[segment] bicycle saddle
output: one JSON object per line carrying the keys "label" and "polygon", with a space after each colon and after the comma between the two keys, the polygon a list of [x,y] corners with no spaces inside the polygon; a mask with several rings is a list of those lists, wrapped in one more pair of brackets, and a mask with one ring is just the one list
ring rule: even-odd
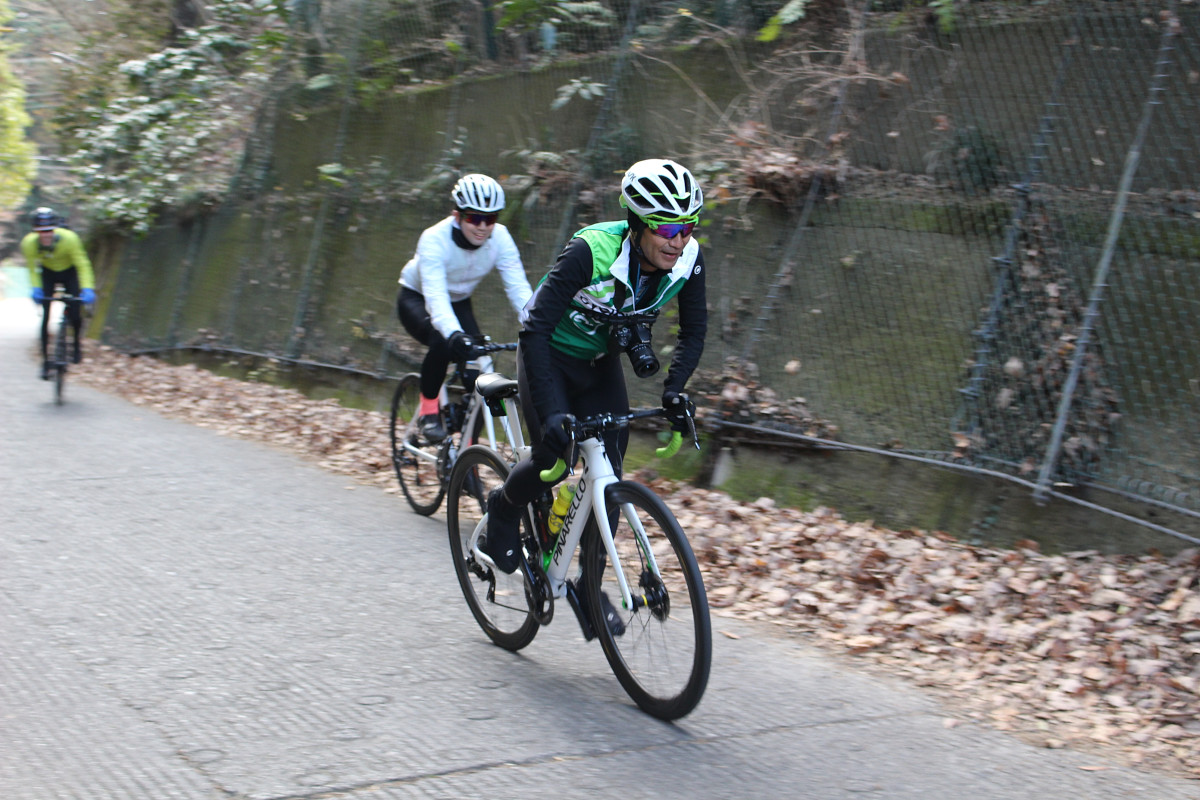
{"label": "bicycle saddle", "polygon": [[499,373],[492,372],[480,375],[475,382],[475,389],[481,396],[493,414],[497,416],[504,414],[499,402],[506,398],[515,397],[518,393],[518,382]]}

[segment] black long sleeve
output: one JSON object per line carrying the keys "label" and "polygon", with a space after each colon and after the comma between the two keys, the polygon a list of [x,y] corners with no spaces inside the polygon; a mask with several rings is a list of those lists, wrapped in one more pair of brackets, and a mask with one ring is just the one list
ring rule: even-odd
{"label": "black long sleeve", "polygon": [[691,274],[676,297],[679,309],[679,327],[678,344],[673,353],[670,367],[664,383],[664,390],[682,392],[688,380],[698,365],[704,349],[708,322],[704,258],[701,250]]}
{"label": "black long sleeve", "polygon": [[518,337],[534,406],[540,419],[547,419],[552,413],[568,411],[566,408],[552,408],[557,393],[551,387],[550,351],[552,334],[562,317],[568,310],[571,299],[592,281],[592,251],[584,239],[574,238],[565,247],[544,281],[537,287],[528,307],[529,314]]}

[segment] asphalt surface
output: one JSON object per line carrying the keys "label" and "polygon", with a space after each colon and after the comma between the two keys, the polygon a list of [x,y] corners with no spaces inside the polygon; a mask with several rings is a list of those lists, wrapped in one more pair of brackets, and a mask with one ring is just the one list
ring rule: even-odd
{"label": "asphalt surface", "polygon": [[0,406],[4,423],[0,459],[0,797],[4,800],[124,800],[490,798],[609,797],[648,798],[1159,798],[1200,798],[1200,783],[1134,771],[1090,754],[1038,748],[971,723],[947,726],[948,712],[915,688],[861,672],[768,629],[715,617],[715,655],[709,690],[695,713],[673,725],[642,715],[617,684],[597,644],[584,642],[566,609],[519,655],[491,646],[467,612],[451,569],[443,517],[417,517],[400,497],[349,482],[286,453],[179,422],[68,381],[66,405],[55,406],[31,356],[37,319],[28,300],[0,302]]}

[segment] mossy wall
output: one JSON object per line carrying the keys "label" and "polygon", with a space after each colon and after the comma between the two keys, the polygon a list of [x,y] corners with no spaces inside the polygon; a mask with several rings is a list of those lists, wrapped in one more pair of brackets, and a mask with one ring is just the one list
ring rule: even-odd
{"label": "mossy wall", "polygon": [[[869,447],[944,452],[954,446],[955,421],[973,360],[1019,197],[1007,184],[971,185],[952,169],[954,141],[936,120],[1002,146],[997,177],[1020,178],[1065,53],[1065,21],[975,27],[956,41],[923,41],[928,32],[875,33],[869,38],[870,67],[880,76],[902,71],[906,81],[862,81],[847,97],[844,150],[812,149],[838,166],[811,216],[752,190],[756,173],[786,142],[810,142],[827,130],[830,105],[798,113],[805,86],[773,95],[754,93],[796,66],[751,46],[740,66],[762,69],[745,82],[720,47],[699,47],[637,60],[616,80],[609,60],[597,58],[456,82],[445,87],[350,98],[342,88],[292,92],[265,125],[233,199],[210,215],[169,220],[134,243],[106,239],[97,257],[103,292],[97,327],[108,341],[129,347],[225,346],[391,376],[412,368],[393,309],[397,278],[421,231],[449,211],[448,190],[455,174],[477,170],[501,176],[510,189],[503,221],[517,237],[531,284],[539,280],[563,244],[562,232],[621,215],[614,198],[620,170],[637,158],[673,155],[699,172],[710,193],[700,237],[707,259],[712,324],[702,368],[715,375],[736,366],[783,400],[802,396],[813,413],[837,426],[840,439]],[[1197,222],[1164,209],[1153,193],[1178,193],[1200,169],[1187,126],[1147,142],[1136,187],[1144,201],[1131,209],[1118,249],[1113,285],[1125,295],[1107,298],[1099,334],[1127,409],[1123,438],[1100,475],[1114,487],[1142,479],[1155,490],[1194,481],[1185,459],[1200,437],[1186,422],[1195,417],[1196,339],[1187,310],[1196,299]],[[1143,85],[1153,68],[1156,39],[1131,19],[1078,48],[1044,167],[1040,212],[1051,216],[1077,263],[1075,293],[1084,298],[1110,219],[1115,184],[1139,119],[1143,92],[1122,91],[1112,103],[1109,82]],[[943,509],[922,521],[952,525],[956,534],[1000,529],[980,507],[954,495],[990,495],[977,481],[957,482],[944,471],[897,467],[894,474],[933,475],[926,494],[914,486],[868,501],[887,482],[861,459],[843,454],[808,464],[860,464],[861,482],[768,477],[753,456],[737,470],[786,497],[792,479],[802,500],[841,491],[840,507],[871,515],[886,507]],[[611,80],[621,89],[610,109],[605,136],[594,136],[601,102],[577,98],[555,110],[557,91],[571,80]],[[516,320],[493,276],[474,299],[485,330],[499,341],[516,337]],[[1127,454],[1143,443],[1174,445],[1180,458],[1143,479]],[[630,381],[636,403],[656,403],[661,384]],[[1172,83],[1173,115],[1193,113],[1196,101]],[[660,348],[669,344],[669,318],[655,329]],[[550,152],[560,165],[531,155]]]}

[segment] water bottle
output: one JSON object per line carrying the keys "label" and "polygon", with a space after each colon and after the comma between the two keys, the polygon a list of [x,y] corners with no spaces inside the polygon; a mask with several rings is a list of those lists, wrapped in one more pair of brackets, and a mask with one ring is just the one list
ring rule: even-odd
{"label": "water bottle", "polygon": [[563,483],[560,487],[551,509],[547,525],[551,536],[557,536],[561,528],[575,492],[575,484]]}

